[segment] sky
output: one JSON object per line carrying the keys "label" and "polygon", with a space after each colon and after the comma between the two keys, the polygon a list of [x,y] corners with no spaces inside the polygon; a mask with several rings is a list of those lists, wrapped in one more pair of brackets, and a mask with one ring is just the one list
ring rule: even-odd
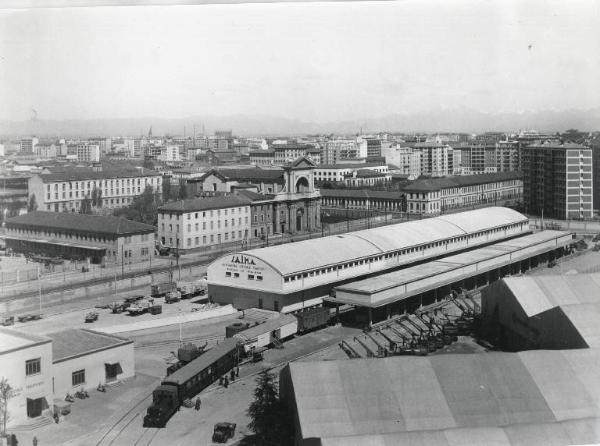
{"label": "sky", "polygon": [[600,1],[451,1],[409,0],[384,2],[264,3],[188,6],[97,7],[12,10],[0,11],[0,120],[28,120],[35,109],[38,119],[90,119],[143,117],[180,118],[192,116],[266,115],[315,122],[332,122],[438,109],[470,109],[486,112],[513,112],[547,110],[586,109],[600,107]]}

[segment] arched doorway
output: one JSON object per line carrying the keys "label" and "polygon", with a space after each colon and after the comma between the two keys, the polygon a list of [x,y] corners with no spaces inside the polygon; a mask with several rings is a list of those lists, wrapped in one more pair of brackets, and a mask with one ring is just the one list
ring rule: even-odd
{"label": "arched doorway", "polygon": [[301,177],[297,180],[296,185],[296,193],[301,193],[308,192],[310,189],[309,183],[306,177]]}
{"label": "arched doorway", "polygon": [[298,209],[296,215],[296,231],[301,232],[302,230],[302,218],[304,213],[304,209],[302,208],[300,209]]}

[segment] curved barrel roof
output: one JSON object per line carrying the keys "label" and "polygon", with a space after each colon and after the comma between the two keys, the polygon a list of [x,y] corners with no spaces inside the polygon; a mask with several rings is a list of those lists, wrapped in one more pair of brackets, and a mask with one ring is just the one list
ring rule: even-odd
{"label": "curved barrel roof", "polygon": [[244,251],[245,255],[253,256],[265,262],[284,275],[337,264],[353,260],[385,253],[442,239],[464,235],[504,225],[528,221],[527,217],[509,208],[491,207],[431,218],[342,234],[281,245]]}

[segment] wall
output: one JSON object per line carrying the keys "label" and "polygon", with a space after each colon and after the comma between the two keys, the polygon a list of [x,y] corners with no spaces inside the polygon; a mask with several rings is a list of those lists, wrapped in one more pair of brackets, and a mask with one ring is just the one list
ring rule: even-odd
{"label": "wall", "polygon": [[[106,384],[105,367],[105,363],[120,363],[123,373],[117,376],[117,380],[122,380],[131,377],[135,375],[134,356],[134,345],[132,341],[124,345],[120,345],[96,352],[54,363],[53,371],[54,385],[54,393],[56,398],[63,398],[68,393],[72,394],[77,390],[83,387],[88,390],[96,388],[99,383]],[[81,369],[85,370],[85,385],[72,386],[72,373]]]}

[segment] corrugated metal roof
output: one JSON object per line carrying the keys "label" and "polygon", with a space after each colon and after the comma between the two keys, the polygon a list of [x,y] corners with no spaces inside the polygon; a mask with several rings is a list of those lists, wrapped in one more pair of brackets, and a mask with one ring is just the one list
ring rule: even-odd
{"label": "corrugated metal roof", "polygon": [[385,253],[446,238],[463,235],[467,233],[481,231],[507,224],[523,222],[528,222],[528,218],[511,209],[499,207],[490,207],[427,219],[402,223],[316,239],[302,241],[294,243],[250,250],[244,253],[256,257],[269,264],[283,275],[287,275]]}
{"label": "corrugated metal roof", "polygon": [[297,319],[293,315],[285,314],[278,315],[280,316],[269,319],[258,325],[249,328],[235,334],[234,337],[246,342],[254,340],[259,336],[266,333],[270,333],[288,324],[297,323]]}
{"label": "corrugated metal roof", "polygon": [[54,230],[76,231],[95,235],[102,234],[118,235],[133,234],[142,234],[154,232],[154,226],[149,225],[130,220],[125,219],[121,217],[62,212],[34,211],[15,217],[6,220],[6,226],[20,228],[27,227],[31,227]]}

